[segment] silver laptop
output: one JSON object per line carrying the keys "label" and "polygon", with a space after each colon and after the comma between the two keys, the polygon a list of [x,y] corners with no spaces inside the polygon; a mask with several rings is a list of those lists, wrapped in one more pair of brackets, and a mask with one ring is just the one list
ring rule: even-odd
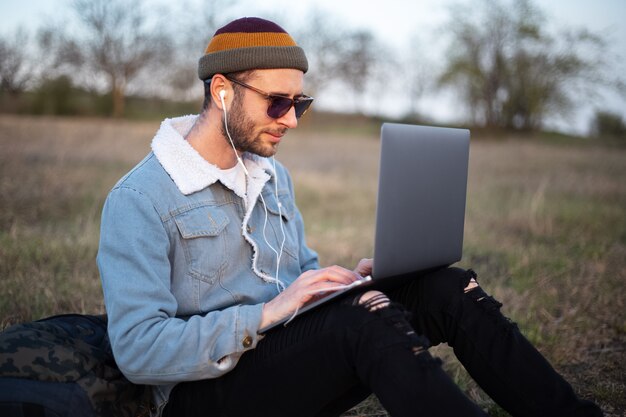
{"label": "silver laptop", "polygon": [[[469,152],[470,130],[462,129],[383,123],[381,130],[380,168],[377,201],[373,272],[371,276],[306,305],[299,310],[298,316],[352,290],[356,287],[375,286],[410,273],[419,272],[450,265],[460,260],[462,255]],[[291,319],[287,318],[261,329],[261,334]]]}

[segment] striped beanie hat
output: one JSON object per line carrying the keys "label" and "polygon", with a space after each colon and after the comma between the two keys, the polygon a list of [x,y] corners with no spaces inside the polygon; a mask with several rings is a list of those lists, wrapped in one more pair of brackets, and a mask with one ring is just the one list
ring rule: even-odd
{"label": "striped beanie hat", "polygon": [[248,17],[234,20],[216,31],[207,48],[204,55],[199,59],[198,75],[201,80],[211,79],[215,73],[223,74],[240,71],[258,69],[289,68],[298,69],[304,72],[308,71],[308,63],[304,52],[287,32],[278,25],[270,21],[254,17]]}

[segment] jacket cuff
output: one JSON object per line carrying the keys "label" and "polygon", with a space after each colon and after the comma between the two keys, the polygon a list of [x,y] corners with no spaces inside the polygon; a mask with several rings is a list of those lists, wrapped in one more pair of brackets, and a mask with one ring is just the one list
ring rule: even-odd
{"label": "jacket cuff", "polygon": [[263,303],[259,304],[251,305],[244,305],[240,306],[235,334],[237,351],[243,352],[255,348],[257,344],[262,338],[262,336],[257,334],[260,326],[262,315]]}

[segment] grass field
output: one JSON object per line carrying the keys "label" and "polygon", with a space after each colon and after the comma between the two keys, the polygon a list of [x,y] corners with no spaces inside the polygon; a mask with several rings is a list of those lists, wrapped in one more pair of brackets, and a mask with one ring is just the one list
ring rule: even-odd
{"label": "grass field", "polygon": [[[608,417],[626,415],[626,321],[624,287],[626,276],[626,147],[592,144],[582,141],[519,140],[476,137],[472,138],[464,256],[460,266],[476,269],[482,286],[504,303],[503,312],[513,319],[561,373],[569,379],[580,394],[600,403]],[[126,171],[145,155],[158,124],[86,119],[21,118],[0,115],[0,327],[63,312],[101,313],[104,309],[95,258],[98,244],[100,211],[107,192]],[[317,134],[308,129],[288,135],[277,157],[291,170],[296,186],[298,202],[306,221],[309,244],[319,251],[323,264],[339,264],[352,267],[360,257],[371,256],[379,143],[374,135],[365,133]],[[445,345],[432,350],[446,362],[446,369],[469,395],[495,415],[504,415],[471,380]],[[345,415],[386,415],[373,397]]]}

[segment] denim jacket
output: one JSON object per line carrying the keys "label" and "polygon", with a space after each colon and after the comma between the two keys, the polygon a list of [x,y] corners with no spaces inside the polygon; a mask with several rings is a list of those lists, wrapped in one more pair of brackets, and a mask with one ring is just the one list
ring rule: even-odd
{"label": "denim jacket", "polygon": [[[293,186],[288,172],[282,165],[254,155],[243,154],[249,175],[246,194],[223,178],[219,169],[202,158],[183,138],[195,121],[194,115],[164,121],[152,142],[152,152],[117,183],[108,196],[103,209],[99,250],[97,258],[109,321],[109,333],[114,355],[119,367],[129,380],[136,383],[154,385],[155,404],[160,411],[173,387],[178,382],[219,377],[232,369],[245,351],[255,347],[261,336],[257,335],[263,304],[277,295],[280,286],[287,286],[306,270],[318,268],[317,254],[306,246],[302,218],[295,204]],[[277,257],[284,233],[284,245],[280,258],[279,277],[275,280]]]}

